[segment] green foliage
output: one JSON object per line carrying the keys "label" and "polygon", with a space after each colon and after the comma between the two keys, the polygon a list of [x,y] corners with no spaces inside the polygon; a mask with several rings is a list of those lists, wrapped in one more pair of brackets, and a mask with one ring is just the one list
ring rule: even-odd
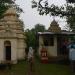
{"label": "green foliage", "polygon": [[[49,5],[48,0],[45,1],[44,4],[42,5],[42,3],[44,0],[40,0],[37,2],[35,0],[32,1],[32,8],[37,8],[37,9],[40,15],[46,15],[48,14],[52,16],[60,16],[60,17],[64,17],[65,15],[66,19],[67,19],[67,22],[70,28],[71,28],[71,30],[75,31],[74,23],[75,24],[75,5],[73,4],[74,3],[74,0],[66,0],[66,2],[69,2],[65,4],[64,6],[60,6],[60,7],[56,6],[53,4],[52,5]],[[69,4],[68,4],[69,3]],[[71,3],[71,4],[70,4]]]}
{"label": "green foliage", "polygon": [[[72,13],[73,15],[68,15],[66,16],[67,22],[69,26],[72,31],[75,31],[75,7],[72,6],[67,6],[67,8],[66,11],[69,11],[69,13]],[[69,10],[70,10],[70,11]],[[74,13],[74,14],[73,13]]]}
{"label": "green foliage", "polygon": [[71,15],[75,15],[75,13],[73,11],[73,7],[74,6],[70,5],[68,7],[69,8],[67,12],[65,9],[66,8],[67,8],[67,4],[63,6],[61,6],[59,7],[53,4],[51,5],[49,5],[48,0],[45,1],[43,6],[42,3],[44,0],[39,0],[39,2],[37,2],[34,0],[32,2],[32,8],[36,8],[37,6],[37,10],[38,10],[40,15],[44,15],[45,13],[45,15],[49,14],[53,16],[60,16],[61,17]]}
{"label": "green foliage", "polygon": [[65,0],[69,3],[75,3],[75,0]]}
{"label": "green foliage", "polygon": [[16,9],[18,13],[19,13],[24,11],[15,4],[15,0],[0,0],[0,18],[2,18],[5,11],[10,7],[14,5],[14,6]]}
{"label": "green foliage", "polygon": [[0,0],[0,4],[5,4],[6,3],[10,4],[14,3],[14,0]]}
{"label": "green foliage", "polygon": [[26,38],[27,47],[32,46],[35,50],[37,48],[38,44],[37,36],[37,32],[42,32],[46,30],[44,26],[40,24],[36,24],[34,29],[33,27],[30,31],[28,28],[25,32],[26,36],[27,40]]}
{"label": "green foliage", "polygon": [[1,18],[3,14],[7,9],[8,8],[3,5],[1,5],[0,8],[0,18]]}
{"label": "green foliage", "polygon": [[8,8],[7,4],[13,4],[15,2],[11,0],[0,0],[0,18],[1,18],[3,14]]}
{"label": "green foliage", "polygon": [[35,39],[34,34],[32,31],[33,30],[27,30],[26,33],[26,39],[27,37],[26,42],[29,49],[29,46],[32,46],[33,47]]}
{"label": "green foliage", "polygon": [[35,27],[35,32],[41,32],[45,31],[45,27],[44,26],[40,24],[36,24]]}

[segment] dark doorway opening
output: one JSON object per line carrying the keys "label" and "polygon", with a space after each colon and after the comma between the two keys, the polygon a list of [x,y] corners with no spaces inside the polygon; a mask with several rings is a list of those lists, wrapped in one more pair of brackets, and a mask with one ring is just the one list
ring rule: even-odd
{"label": "dark doorway opening", "polygon": [[65,36],[61,36],[57,38],[57,51],[59,59],[59,63],[64,64],[69,64],[69,51],[67,46],[68,46],[69,39]]}
{"label": "dark doorway opening", "polygon": [[6,60],[11,60],[11,46],[6,46]]}
{"label": "dark doorway opening", "polygon": [[6,41],[4,42],[5,48],[5,59],[7,60],[11,60],[11,42],[10,41]]}
{"label": "dark doorway opening", "polygon": [[66,36],[65,39],[63,35],[62,37],[58,37],[57,42],[58,55],[67,56],[68,56],[68,50],[69,52],[67,45],[68,47],[68,38]]}

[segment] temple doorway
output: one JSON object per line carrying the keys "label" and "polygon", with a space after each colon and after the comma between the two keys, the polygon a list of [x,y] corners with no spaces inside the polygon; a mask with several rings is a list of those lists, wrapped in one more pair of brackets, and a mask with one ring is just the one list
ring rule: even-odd
{"label": "temple doorway", "polygon": [[11,42],[10,41],[6,41],[4,42],[5,50],[5,59],[7,60],[11,60]]}
{"label": "temple doorway", "polygon": [[57,51],[58,55],[67,56],[68,56],[68,52],[69,52],[67,45],[68,47],[69,39],[68,38],[63,36],[62,38],[61,36],[57,38]]}

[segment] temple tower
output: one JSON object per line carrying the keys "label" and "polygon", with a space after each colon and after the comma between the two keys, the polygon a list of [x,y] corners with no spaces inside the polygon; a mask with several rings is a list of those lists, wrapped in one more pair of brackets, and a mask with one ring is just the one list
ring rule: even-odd
{"label": "temple tower", "polygon": [[53,20],[50,25],[49,29],[47,29],[51,32],[56,32],[54,33],[61,32],[61,28],[60,28],[58,23],[54,20]]}
{"label": "temple tower", "polygon": [[23,23],[19,18],[17,15],[16,10],[14,8],[10,8],[4,13],[4,17],[0,20],[0,62],[7,61],[13,61],[11,62],[15,64],[16,62],[17,64],[17,60],[19,60],[24,59],[25,55],[25,50],[26,44],[25,43],[24,28]]}

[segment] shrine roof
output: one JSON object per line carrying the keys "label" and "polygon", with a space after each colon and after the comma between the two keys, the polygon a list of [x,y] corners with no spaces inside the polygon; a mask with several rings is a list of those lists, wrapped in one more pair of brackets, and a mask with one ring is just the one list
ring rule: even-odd
{"label": "shrine roof", "polygon": [[58,33],[54,32],[38,32],[38,35],[75,35],[75,33],[74,32],[66,31],[62,31]]}

